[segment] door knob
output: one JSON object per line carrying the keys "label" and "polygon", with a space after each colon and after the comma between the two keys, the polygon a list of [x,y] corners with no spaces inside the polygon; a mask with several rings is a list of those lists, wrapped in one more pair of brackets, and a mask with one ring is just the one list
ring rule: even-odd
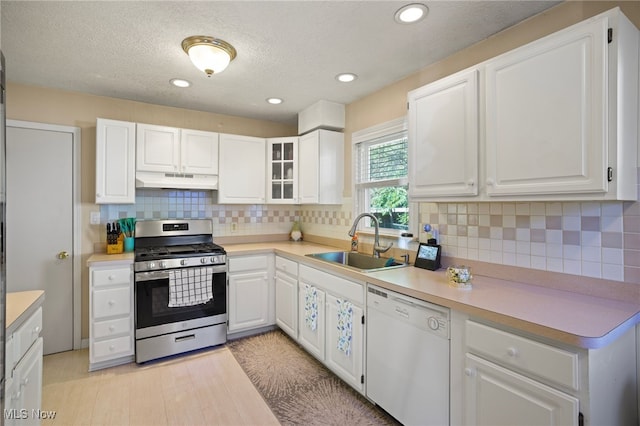
{"label": "door knob", "polygon": [[62,252],[58,253],[57,258],[63,260],[63,259],[67,259],[69,257],[69,253],[66,251],[60,251]]}

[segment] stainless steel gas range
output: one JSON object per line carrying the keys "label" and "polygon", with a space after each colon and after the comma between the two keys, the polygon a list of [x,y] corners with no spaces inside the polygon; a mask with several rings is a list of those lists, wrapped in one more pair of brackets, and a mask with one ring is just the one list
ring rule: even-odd
{"label": "stainless steel gas range", "polygon": [[134,274],[135,292],[135,356],[138,363],[225,343],[227,322],[226,301],[226,253],[223,248],[213,242],[211,220],[193,219],[189,220],[148,220],[136,222]]}

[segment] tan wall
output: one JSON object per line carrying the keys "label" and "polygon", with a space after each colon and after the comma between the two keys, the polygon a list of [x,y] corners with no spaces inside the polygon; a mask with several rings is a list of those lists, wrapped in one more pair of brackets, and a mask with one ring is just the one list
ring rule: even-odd
{"label": "tan wall", "polygon": [[398,82],[346,106],[345,151],[345,196],[351,196],[352,188],[351,175],[351,133],[381,123],[401,117],[406,114],[407,96],[408,92],[448,75],[464,69],[593,16],[612,8],[618,6],[635,25],[640,28],[640,1],[569,1],[550,9],[456,53]]}

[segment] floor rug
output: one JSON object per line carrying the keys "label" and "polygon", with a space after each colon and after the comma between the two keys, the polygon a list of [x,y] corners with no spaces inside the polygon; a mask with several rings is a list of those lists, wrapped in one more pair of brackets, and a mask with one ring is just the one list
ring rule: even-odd
{"label": "floor rug", "polygon": [[282,425],[398,425],[398,423],[386,413],[360,395],[305,351],[280,330],[277,330],[228,342],[227,345],[236,359],[269,406]]}

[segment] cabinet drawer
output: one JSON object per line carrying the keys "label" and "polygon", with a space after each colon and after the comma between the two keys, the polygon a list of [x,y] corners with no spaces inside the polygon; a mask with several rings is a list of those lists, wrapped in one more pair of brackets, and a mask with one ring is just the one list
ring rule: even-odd
{"label": "cabinet drawer", "polygon": [[133,340],[131,336],[124,336],[121,337],[93,343],[92,352],[91,350],[92,357],[96,359],[105,358],[111,358],[117,356],[133,355],[133,346],[132,342]]}
{"label": "cabinet drawer", "polygon": [[119,288],[101,290],[95,290],[93,293],[93,310],[92,315],[93,319],[96,319],[120,315],[130,314],[131,310],[131,298],[130,294],[131,290],[127,287]]}
{"label": "cabinet drawer", "polygon": [[42,307],[39,307],[37,311],[28,319],[25,322],[14,334],[14,338],[15,362],[17,363],[27,351],[30,347],[38,338],[42,329]]}
{"label": "cabinet drawer", "polygon": [[298,273],[298,263],[285,258],[280,257],[276,257],[275,263],[276,269],[277,269],[286,273],[297,277]]}
{"label": "cabinet drawer", "polygon": [[131,273],[132,273],[130,268],[121,268],[117,269],[92,270],[92,285],[95,287],[111,285],[122,284],[129,284],[131,281]]}
{"label": "cabinet drawer", "polygon": [[516,368],[521,371],[577,391],[579,387],[578,376],[578,354],[570,352],[490,327],[471,321],[466,321],[466,341],[469,351],[493,360],[503,365]]}
{"label": "cabinet drawer", "polygon": [[101,321],[93,323],[93,336],[95,339],[99,339],[111,336],[115,336],[125,334],[132,334],[132,323],[130,317],[111,320]]}
{"label": "cabinet drawer", "polygon": [[229,262],[228,269],[230,273],[243,271],[258,270],[266,270],[268,267],[268,255],[256,255],[254,256],[233,257],[229,258]]}
{"label": "cabinet drawer", "polygon": [[299,269],[299,281],[305,283],[320,287],[337,296],[343,297],[348,299],[359,306],[364,306],[364,285],[357,282],[350,281],[345,279],[316,269],[301,265]]}

